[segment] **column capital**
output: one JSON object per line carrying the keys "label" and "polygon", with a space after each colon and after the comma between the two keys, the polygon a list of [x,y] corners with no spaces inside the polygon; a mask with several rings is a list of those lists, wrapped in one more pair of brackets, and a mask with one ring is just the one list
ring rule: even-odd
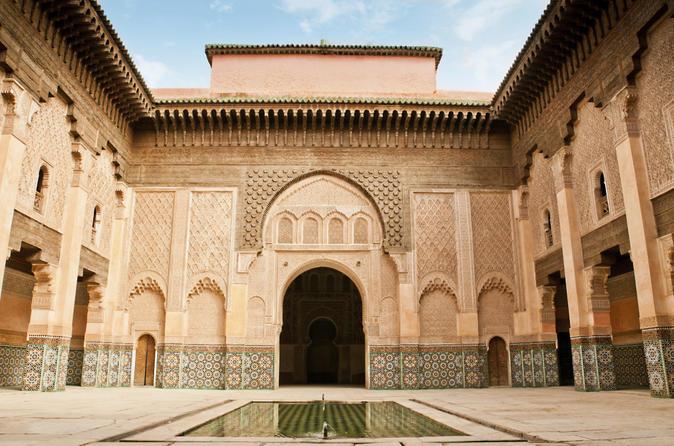
{"label": "column capital", "polygon": [[540,310],[540,320],[543,325],[555,323],[555,313],[554,298],[556,290],[556,286],[550,286],[544,285],[542,286],[538,286],[537,289],[541,305]]}
{"label": "column capital", "polygon": [[72,142],[71,153],[73,161],[73,176],[71,186],[84,188],[86,190],[88,183],[88,173],[92,166],[92,161],[93,161],[91,153],[81,140]]}
{"label": "column capital", "polygon": [[610,303],[607,285],[610,268],[609,266],[591,266],[584,269],[588,302],[588,307],[592,312],[599,311],[610,311]]}
{"label": "column capital", "polygon": [[2,135],[13,135],[21,141],[25,143],[27,126],[30,121],[32,114],[36,112],[39,107],[33,106],[32,101],[24,87],[20,85],[16,79],[11,77],[5,77],[0,84],[0,96],[4,105],[4,110],[5,118],[3,127],[0,131]]}
{"label": "column capital", "polygon": [[557,193],[565,188],[571,188],[573,184],[571,168],[572,156],[572,152],[570,146],[563,146],[552,156],[551,169],[553,173],[555,188]]}
{"label": "column capital", "polygon": [[614,145],[617,145],[628,137],[634,136],[638,136],[640,131],[639,119],[638,98],[636,87],[628,86],[619,91],[611,100],[604,110],[610,127],[613,132]]}
{"label": "column capital", "polygon": [[54,310],[55,292],[54,286],[57,267],[54,265],[47,263],[41,262],[32,264],[32,271],[36,281],[33,289],[32,298],[32,308]]}

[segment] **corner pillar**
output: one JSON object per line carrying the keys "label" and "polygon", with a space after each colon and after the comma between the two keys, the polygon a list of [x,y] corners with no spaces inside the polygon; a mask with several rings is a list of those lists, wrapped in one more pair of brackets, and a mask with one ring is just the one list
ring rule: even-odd
{"label": "corner pillar", "polygon": [[674,296],[667,292],[666,279],[672,280],[671,275],[667,278],[665,273],[668,261],[660,256],[657,228],[650,194],[646,161],[640,129],[638,110],[638,96],[635,88],[630,86],[620,91],[605,108],[613,130],[614,142],[625,206],[625,211],[630,244],[630,253],[634,268],[640,320],[644,342],[645,355],[652,397],[674,397],[674,347],[671,342],[674,337]]}
{"label": "corner pillar", "polygon": [[118,307],[119,300],[124,297],[126,282],[125,278],[127,261],[128,210],[128,195],[125,184],[118,183],[116,194],[117,199],[115,213],[112,224],[110,243],[111,247],[107,286],[103,287],[92,284],[88,285],[90,302],[88,310],[82,377],[82,386],[95,387],[128,387],[131,383],[131,366],[133,346],[128,337],[128,326],[124,325],[124,310]]}
{"label": "corner pillar", "polygon": [[5,261],[10,253],[9,243],[11,230],[21,174],[21,168],[26,148],[25,141],[25,130],[27,119],[20,115],[17,102],[25,92],[14,79],[3,79],[1,95],[5,110],[3,126],[0,130],[0,197],[3,197],[0,201],[0,289],[2,289],[5,269]]}
{"label": "corner pillar", "polygon": [[[574,195],[571,168],[572,155],[569,147],[563,147],[553,156],[552,167],[556,192],[564,267],[569,308],[575,388],[581,391],[615,390],[615,375],[613,369],[613,363],[610,318],[606,316],[608,308],[608,294],[605,290],[605,282],[609,273],[602,267],[592,267],[588,269],[584,268],[582,246],[576,205]],[[603,280],[603,290],[599,291],[599,283]]]}

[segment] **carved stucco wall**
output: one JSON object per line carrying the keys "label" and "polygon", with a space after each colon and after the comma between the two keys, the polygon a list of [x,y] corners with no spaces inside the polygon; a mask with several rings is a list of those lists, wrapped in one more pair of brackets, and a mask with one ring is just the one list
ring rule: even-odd
{"label": "carved stucco wall", "polygon": [[457,318],[458,308],[455,296],[445,289],[433,289],[423,294],[420,299],[419,308],[420,334],[420,342],[424,343],[443,342],[457,342]]}
{"label": "carved stucco wall", "polygon": [[47,164],[49,171],[48,186],[45,199],[46,204],[43,218],[37,217],[53,227],[60,228],[63,212],[66,190],[72,180],[72,146],[66,119],[67,105],[56,98],[50,98],[32,118],[26,144],[26,150],[21,169],[21,178],[18,191],[17,202],[19,207],[28,210],[33,209],[38,173],[42,164]]}
{"label": "carved stucco wall", "polygon": [[545,243],[545,238],[543,230],[543,214],[545,209],[549,209],[552,215],[553,239],[554,241],[553,248],[559,246],[561,237],[559,226],[559,216],[556,203],[556,198],[551,167],[551,159],[547,158],[541,153],[538,152],[533,154],[532,164],[529,173],[528,185],[529,193],[529,206],[528,213],[531,224],[534,240],[534,254],[537,256],[544,254],[548,249]]}
{"label": "carved stucco wall", "polygon": [[195,295],[188,298],[187,311],[188,317],[187,342],[191,344],[225,344],[225,331],[226,317],[224,296],[219,292],[207,289],[202,291]]}
{"label": "carved stucco wall", "polygon": [[492,336],[502,336],[507,342],[512,334],[514,325],[513,319],[514,303],[512,294],[502,289],[492,288],[484,291],[479,295],[478,312],[478,325],[481,342],[487,342]]}
{"label": "carved stucco wall", "polygon": [[663,20],[648,36],[648,49],[642,60],[642,71],[637,79],[638,97],[638,105],[642,139],[646,156],[650,186],[652,196],[658,195],[674,187],[674,74],[671,69],[663,69],[674,66],[674,22],[670,20]]}
{"label": "carved stucco wall", "polygon": [[416,252],[416,260],[417,282],[421,282],[423,278],[433,273],[439,273],[446,274],[456,285],[457,281],[457,254],[455,228],[454,193],[420,193],[414,195],[414,245]]}
{"label": "carved stucco wall", "polygon": [[513,239],[511,195],[509,193],[473,192],[470,197],[471,209],[471,217],[475,270],[475,283],[479,284],[495,273],[504,274],[512,283],[516,283],[515,276],[515,260]]}
{"label": "carved stucco wall", "polygon": [[164,283],[168,283],[168,274],[171,249],[171,242],[173,222],[174,192],[163,192],[148,191],[137,193],[134,207],[133,222],[133,229],[129,267],[129,279],[140,273],[149,271],[154,272],[164,279]]}
{"label": "carved stucco wall", "polygon": [[[85,215],[85,223],[83,226],[83,244],[99,252],[106,257],[109,255],[110,245],[110,237],[116,202],[115,191],[115,182],[112,151],[106,149],[94,158],[93,162],[88,174],[88,194]],[[95,206],[99,206],[101,214],[100,215],[101,221],[98,238],[99,241],[97,247],[92,241],[92,226],[94,210]]]}
{"label": "carved stucco wall", "polygon": [[191,203],[187,263],[188,283],[192,285],[198,276],[203,275],[212,276],[224,284],[227,282],[228,275],[231,244],[232,196],[231,192],[204,191],[192,192]]}
{"label": "carved stucco wall", "polygon": [[[240,249],[259,249],[262,244],[262,226],[266,211],[270,204],[277,194],[295,180],[303,177],[312,172],[329,172],[300,168],[294,169],[284,168],[282,169],[249,169],[246,174],[246,180],[237,221],[238,245]],[[364,189],[370,196],[378,208],[384,223],[384,245],[398,247],[402,246],[403,237],[402,196],[399,172],[394,170],[357,170],[335,169],[330,171],[349,179]]]}
{"label": "carved stucco wall", "polygon": [[594,196],[596,184],[596,180],[593,175],[599,168],[604,174],[611,214],[621,212],[624,208],[618,165],[612,138],[612,132],[609,121],[603,112],[595,107],[593,103],[583,102],[578,109],[578,120],[575,127],[575,137],[572,143],[572,160],[571,167],[573,179],[573,187],[581,233],[586,233],[598,226],[598,220]]}
{"label": "carved stucco wall", "polygon": [[129,315],[131,334],[135,340],[143,334],[148,333],[153,335],[157,343],[163,342],[165,319],[165,309],[163,296],[159,292],[152,290],[145,290],[132,298],[129,307]]}
{"label": "carved stucco wall", "polygon": [[400,331],[399,308],[398,297],[398,285],[397,270],[393,261],[383,256],[381,268],[381,292],[382,298],[379,305],[379,335],[383,337],[394,337],[399,335]]}

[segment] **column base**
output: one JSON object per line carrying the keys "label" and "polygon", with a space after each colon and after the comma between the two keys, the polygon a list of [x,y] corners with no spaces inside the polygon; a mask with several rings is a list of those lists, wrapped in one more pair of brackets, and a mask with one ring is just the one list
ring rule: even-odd
{"label": "column base", "polygon": [[652,397],[669,398],[674,397],[674,327],[667,327],[665,328],[659,328],[642,330],[644,349],[649,382]]}
{"label": "column base", "polygon": [[511,385],[514,387],[538,387],[559,386],[559,381],[558,361],[557,357],[556,346],[554,342],[544,342],[539,343],[510,343],[511,375]]}
{"label": "column base", "polygon": [[131,383],[131,363],[133,346],[129,344],[87,343],[84,349],[84,356],[83,360],[81,385],[84,387],[128,387]]}
{"label": "column base", "polygon": [[84,350],[82,349],[74,349],[70,348],[68,355],[68,362],[66,380],[66,385],[71,386],[81,386]]}
{"label": "column base", "polygon": [[24,365],[26,357],[26,346],[6,345],[0,345],[0,387],[19,387],[23,385]]}
{"label": "column base", "polygon": [[610,337],[606,336],[599,336],[595,337],[580,337],[571,339],[575,389],[579,391],[595,391],[616,390],[616,380],[614,368],[612,341]]}
{"label": "column base", "polygon": [[70,343],[70,338],[44,335],[38,336],[29,336],[26,348],[26,354],[24,368],[23,384],[22,389],[28,391],[61,391],[65,389],[68,365],[68,358]]}

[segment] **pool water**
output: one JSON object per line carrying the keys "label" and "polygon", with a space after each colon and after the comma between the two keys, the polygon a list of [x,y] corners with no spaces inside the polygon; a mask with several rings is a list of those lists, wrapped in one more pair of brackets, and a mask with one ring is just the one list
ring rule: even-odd
{"label": "pool water", "polygon": [[392,402],[366,402],[358,403],[318,402],[298,403],[252,402],[181,434],[185,436],[216,437],[279,437],[302,438],[322,438],[323,421],[327,421],[329,427],[329,438],[376,438],[454,436],[463,434],[399,404]]}

